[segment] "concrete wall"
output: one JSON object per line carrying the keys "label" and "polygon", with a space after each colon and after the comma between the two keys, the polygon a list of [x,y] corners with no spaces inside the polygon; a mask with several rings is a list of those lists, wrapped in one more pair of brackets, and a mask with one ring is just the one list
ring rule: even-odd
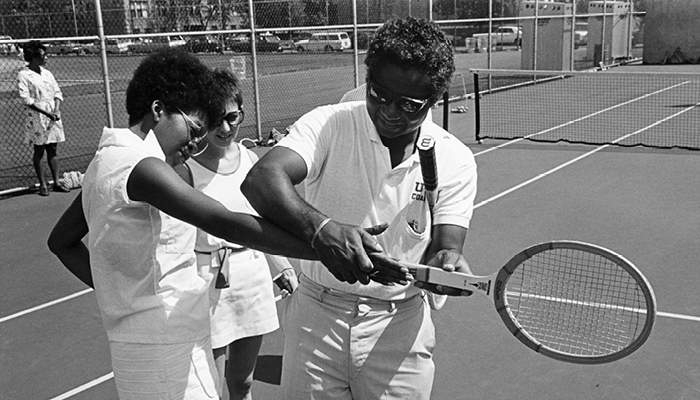
{"label": "concrete wall", "polygon": [[645,23],[643,59],[644,63],[651,64],[671,63],[674,52],[679,48],[682,53],[690,62],[695,63],[700,59],[700,23],[700,0],[648,0],[646,4],[647,8]]}

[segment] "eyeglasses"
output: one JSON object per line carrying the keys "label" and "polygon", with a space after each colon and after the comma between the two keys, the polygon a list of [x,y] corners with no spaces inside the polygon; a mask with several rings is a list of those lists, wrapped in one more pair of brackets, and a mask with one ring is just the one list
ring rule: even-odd
{"label": "eyeglasses", "polygon": [[233,111],[228,113],[223,116],[223,118],[229,125],[230,126],[236,126],[242,124],[242,123],[244,119],[244,112],[241,108],[237,111]]}
{"label": "eyeglasses", "polygon": [[429,99],[422,100],[394,94],[373,82],[369,81],[367,87],[367,93],[371,99],[381,104],[387,104],[393,101],[403,112],[410,114],[414,114],[422,110],[429,101]]}
{"label": "eyeglasses", "polygon": [[197,143],[201,142],[208,132],[206,128],[193,120],[186,114],[178,108],[178,110],[187,124],[189,129],[189,133],[190,137],[193,142]]}

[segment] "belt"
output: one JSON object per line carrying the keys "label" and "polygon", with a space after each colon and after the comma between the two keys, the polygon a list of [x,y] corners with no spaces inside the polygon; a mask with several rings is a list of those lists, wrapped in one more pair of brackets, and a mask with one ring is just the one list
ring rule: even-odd
{"label": "belt", "polygon": [[224,246],[216,250],[209,252],[195,251],[196,255],[209,256],[209,263],[211,268],[218,268],[215,285],[215,289],[222,289],[230,287],[230,285],[228,281],[229,273],[228,269],[229,263],[227,262],[232,254],[239,254],[251,249],[243,247],[239,248]]}
{"label": "belt", "polygon": [[394,300],[386,300],[369,297],[361,296],[335,289],[326,287],[310,279],[302,273],[299,277],[299,291],[321,302],[331,302],[337,305],[342,305],[350,309],[365,305],[361,308],[369,307],[369,309],[378,310],[392,311],[403,306],[407,306],[411,305],[416,301],[422,302],[421,292],[406,298]]}

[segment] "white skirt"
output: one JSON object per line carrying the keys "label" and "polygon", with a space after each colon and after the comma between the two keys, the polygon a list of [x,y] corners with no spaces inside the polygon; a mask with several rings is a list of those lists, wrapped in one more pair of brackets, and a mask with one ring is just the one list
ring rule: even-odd
{"label": "white skirt", "polygon": [[[274,298],[273,285],[267,260],[263,254],[254,250],[248,250],[238,253],[233,253],[225,258],[224,265],[219,266],[219,258],[217,253],[197,253],[197,261],[201,276],[210,281],[209,291],[212,347],[218,348],[224,347],[236,340],[247,337],[262,335],[273,331],[279,328],[279,322]],[[215,288],[216,279],[221,270],[227,277],[229,287],[224,289]]]}

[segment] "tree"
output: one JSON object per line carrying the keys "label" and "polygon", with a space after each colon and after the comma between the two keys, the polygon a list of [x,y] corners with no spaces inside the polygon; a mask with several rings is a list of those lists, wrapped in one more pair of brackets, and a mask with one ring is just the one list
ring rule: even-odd
{"label": "tree", "polygon": [[319,25],[323,25],[326,19],[325,16],[325,4],[326,6],[325,0],[318,1],[316,0],[303,0],[303,6],[304,24],[310,26]]}
{"label": "tree", "polygon": [[284,27],[289,26],[290,20],[290,8],[288,2],[259,0],[255,4],[255,21],[257,26],[261,28],[265,28]]}

